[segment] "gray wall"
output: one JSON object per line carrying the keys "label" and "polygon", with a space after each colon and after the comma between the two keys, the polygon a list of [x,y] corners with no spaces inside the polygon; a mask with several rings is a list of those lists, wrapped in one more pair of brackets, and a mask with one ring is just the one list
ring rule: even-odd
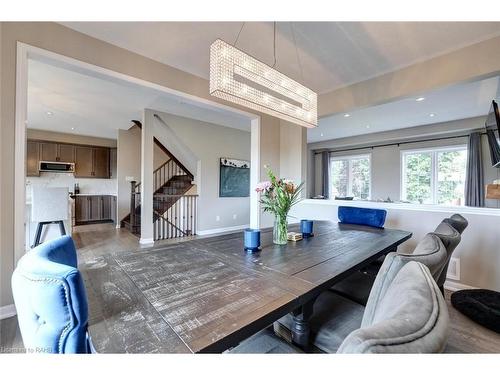
{"label": "gray wall", "polygon": [[[471,129],[481,129],[484,125],[484,117],[467,119],[410,128],[393,131],[369,134],[361,136],[345,138],[308,144],[310,163],[313,172],[308,177],[312,186],[309,196],[321,194],[321,155],[315,155],[314,151],[326,148],[331,149],[341,149],[394,142],[399,141],[405,142],[424,138],[443,137],[470,133]],[[372,199],[385,199],[389,197],[393,200],[400,200],[400,192],[401,171],[400,162],[400,152],[404,150],[431,147],[458,145],[466,145],[469,140],[465,137],[455,139],[439,140],[392,146],[369,148],[354,151],[338,152],[334,153],[335,156],[363,154],[371,154],[372,165],[371,170],[371,193]],[[487,139],[483,135],[482,144],[485,184],[500,178],[500,169],[492,167],[489,152]],[[500,208],[500,200],[486,200],[486,207]]]}

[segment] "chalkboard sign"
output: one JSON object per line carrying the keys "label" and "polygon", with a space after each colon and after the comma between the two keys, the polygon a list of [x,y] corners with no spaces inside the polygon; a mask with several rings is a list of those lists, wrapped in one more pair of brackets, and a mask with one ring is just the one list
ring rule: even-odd
{"label": "chalkboard sign", "polygon": [[250,193],[250,164],[248,161],[225,158],[220,158],[220,174],[219,197],[249,197]]}

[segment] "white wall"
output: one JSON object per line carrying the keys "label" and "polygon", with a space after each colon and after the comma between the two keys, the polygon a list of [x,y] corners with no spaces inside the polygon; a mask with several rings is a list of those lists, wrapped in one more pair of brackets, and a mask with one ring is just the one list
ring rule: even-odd
{"label": "white wall", "polygon": [[400,247],[405,250],[413,249],[426,233],[432,232],[443,219],[456,212],[461,213],[469,222],[468,228],[464,231],[461,242],[452,256],[460,259],[460,279],[451,281],[473,287],[486,288],[500,291],[500,274],[497,269],[500,262],[500,253],[498,244],[500,243],[500,213],[493,209],[488,213],[480,212],[480,208],[457,208],[457,209],[414,207],[407,205],[393,203],[347,202],[312,200],[305,200],[293,209],[292,213],[300,218],[337,221],[337,211],[338,205],[354,205],[366,207],[382,208],[387,210],[386,228],[400,229],[412,232],[413,236]]}

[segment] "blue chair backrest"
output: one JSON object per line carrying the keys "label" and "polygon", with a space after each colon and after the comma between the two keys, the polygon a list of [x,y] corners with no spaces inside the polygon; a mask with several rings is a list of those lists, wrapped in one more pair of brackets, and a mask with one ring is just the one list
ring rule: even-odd
{"label": "blue chair backrest", "polygon": [[378,209],[364,208],[345,206],[338,206],[338,218],[341,223],[363,225],[375,227],[379,228],[383,228],[385,223],[386,215],[387,214],[386,210]]}
{"label": "blue chair backrest", "polygon": [[30,352],[55,353],[88,353],[90,349],[87,341],[88,309],[86,293],[82,277],[77,267],[77,257],[73,239],[69,236],[65,236],[43,243],[27,253],[20,260],[12,276],[12,289],[21,333],[25,347]]}

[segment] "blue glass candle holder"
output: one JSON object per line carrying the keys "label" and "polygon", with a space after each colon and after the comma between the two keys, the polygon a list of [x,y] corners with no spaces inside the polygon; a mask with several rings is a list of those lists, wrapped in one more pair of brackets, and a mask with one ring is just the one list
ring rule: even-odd
{"label": "blue glass candle holder", "polygon": [[260,230],[256,229],[245,229],[244,232],[244,247],[245,251],[250,252],[256,252],[260,251]]}
{"label": "blue glass candle holder", "polygon": [[313,235],[313,221],[311,220],[302,219],[300,223],[301,232],[304,239],[305,238],[312,237]]}

